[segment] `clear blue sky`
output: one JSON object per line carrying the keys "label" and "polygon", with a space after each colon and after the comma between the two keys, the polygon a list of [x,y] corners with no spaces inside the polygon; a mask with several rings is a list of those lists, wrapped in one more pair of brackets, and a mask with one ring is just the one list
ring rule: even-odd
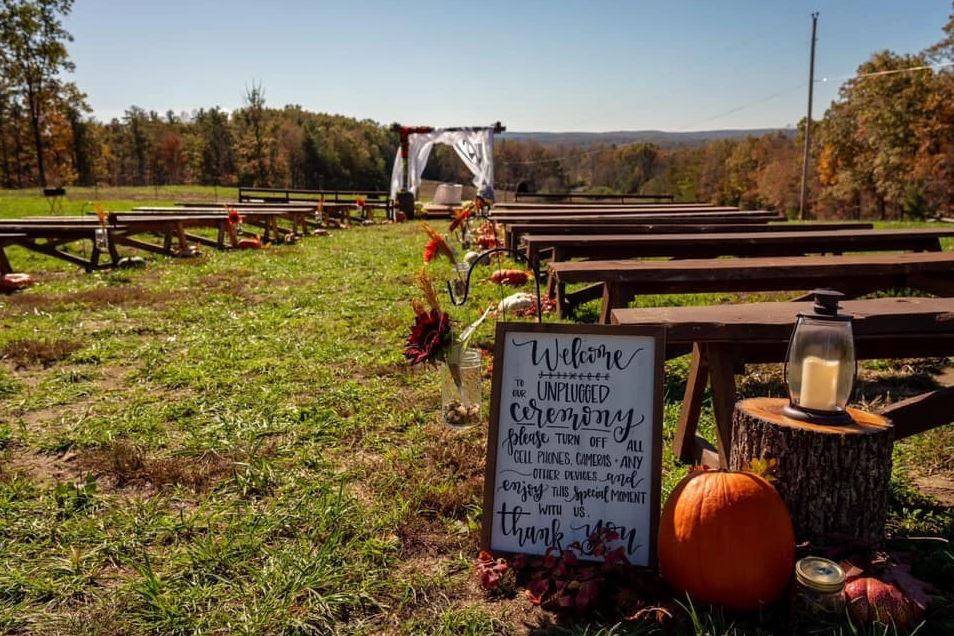
{"label": "clear blue sky", "polygon": [[313,110],[408,124],[463,125],[501,120],[510,130],[597,131],[632,129],[691,130],[788,126],[804,115],[810,12],[820,10],[816,74],[833,80],[817,85],[816,115],[835,97],[838,84],[874,51],[916,52],[939,40],[951,6],[950,0],[713,1],[545,2],[438,2],[338,1],[78,0],[65,24],[76,38],[70,49],[77,66],[74,77],[101,120],[120,115],[128,105],[179,112],[217,105],[229,110],[240,106],[245,85],[261,82],[270,106],[296,103]]}

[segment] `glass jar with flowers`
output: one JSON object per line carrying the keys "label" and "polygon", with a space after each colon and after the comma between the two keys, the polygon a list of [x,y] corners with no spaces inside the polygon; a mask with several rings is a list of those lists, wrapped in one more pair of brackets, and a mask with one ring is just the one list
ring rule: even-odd
{"label": "glass jar with flowers", "polygon": [[416,300],[412,302],[415,319],[405,345],[404,356],[412,365],[426,363],[442,363],[441,376],[442,414],[445,424],[453,428],[465,428],[481,421],[482,379],[479,351],[466,347],[477,327],[490,315],[490,308],[476,321],[455,337],[450,316],[441,310],[434,284],[425,269],[420,271],[417,282],[424,295],[424,301]]}

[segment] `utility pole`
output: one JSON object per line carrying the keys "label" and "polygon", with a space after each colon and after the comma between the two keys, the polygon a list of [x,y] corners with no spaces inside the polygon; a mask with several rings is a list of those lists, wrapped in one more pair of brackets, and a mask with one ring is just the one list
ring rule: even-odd
{"label": "utility pole", "polygon": [[807,115],[805,130],[804,148],[799,209],[799,220],[805,220],[807,199],[808,181],[808,172],[810,156],[811,142],[812,110],[814,78],[816,36],[817,21],[819,13],[816,11],[811,14],[812,20],[809,75],[808,92]]}

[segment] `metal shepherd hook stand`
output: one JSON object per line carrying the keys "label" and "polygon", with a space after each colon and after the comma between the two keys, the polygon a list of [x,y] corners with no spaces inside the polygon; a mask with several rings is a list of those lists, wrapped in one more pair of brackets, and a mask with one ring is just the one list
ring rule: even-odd
{"label": "metal shepherd hook stand", "polygon": [[540,293],[540,276],[539,265],[537,261],[528,259],[526,255],[517,250],[503,247],[497,247],[483,252],[470,263],[463,285],[463,291],[460,297],[456,295],[451,282],[447,281],[447,291],[452,304],[457,307],[465,304],[469,296],[471,277],[475,267],[483,261],[490,262],[490,257],[496,254],[508,254],[516,261],[525,263],[532,271],[536,290],[535,302],[536,306],[536,314],[538,323],[542,323],[542,299]]}

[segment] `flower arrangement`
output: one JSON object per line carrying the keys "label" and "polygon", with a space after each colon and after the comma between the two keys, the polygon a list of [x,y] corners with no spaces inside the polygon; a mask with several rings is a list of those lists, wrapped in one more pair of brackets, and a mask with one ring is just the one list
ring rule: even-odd
{"label": "flower arrangement", "polygon": [[105,227],[108,219],[108,214],[103,205],[97,202],[93,206],[94,211],[98,219],[101,226]]}
{"label": "flower arrangement", "polygon": [[[582,615],[594,610],[602,601],[617,604],[621,601],[613,591],[623,592],[637,584],[636,573],[629,562],[622,546],[612,547],[620,538],[619,532],[603,528],[596,531],[584,542],[573,542],[564,549],[550,547],[543,556],[515,555],[510,559],[496,558],[488,552],[481,550],[474,565],[479,584],[490,595],[511,594],[519,584],[525,587],[525,595],[531,604],[560,614]],[[583,556],[600,557],[602,561],[582,560]]]}
{"label": "flower arrangement", "polygon": [[237,209],[230,206],[227,209],[227,216],[229,224],[233,226],[236,226],[242,223],[244,219]]}
{"label": "flower arrangement", "polygon": [[492,249],[500,246],[501,242],[498,237],[496,227],[492,221],[487,220],[476,230],[476,243],[483,249]]}
{"label": "flower arrangement", "polygon": [[429,275],[422,269],[418,274],[417,283],[424,296],[424,302],[417,300],[412,301],[415,319],[405,345],[404,356],[413,365],[424,363],[433,363],[445,359],[452,344],[450,315],[441,310],[436,291]]}

